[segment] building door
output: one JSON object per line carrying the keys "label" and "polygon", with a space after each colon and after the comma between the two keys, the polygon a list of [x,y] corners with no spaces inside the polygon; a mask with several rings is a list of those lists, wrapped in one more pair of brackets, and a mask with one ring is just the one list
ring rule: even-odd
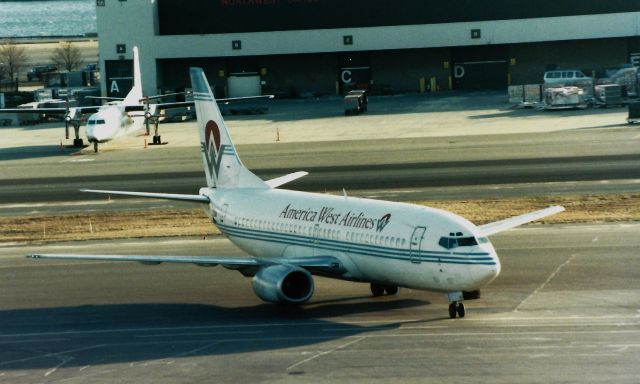
{"label": "building door", "polygon": [[256,73],[244,73],[240,74],[230,74],[227,80],[228,84],[229,97],[233,98],[236,97],[244,97],[261,95],[261,81],[260,76]]}
{"label": "building door", "polygon": [[508,75],[509,67],[507,61],[509,57],[509,48],[505,45],[483,45],[481,46],[470,46],[453,48],[451,52],[453,66],[451,67],[453,83],[453,88],[457,90],[489,90],[498,89],[505,90],[508,85]]}
{"label": "building door", "polygon": [[106,60],[105,63],[106,87],[106,97],[125,98],[133,86],[133,60]]}
{"label": "building door", "polygon": [[508,68],[506,60],[496,60],[494,61],[480,61],[460,62],[454,63],[453,70],[453,85],[454,89],[463,90],[475,90],[506,89],[508,85]]}

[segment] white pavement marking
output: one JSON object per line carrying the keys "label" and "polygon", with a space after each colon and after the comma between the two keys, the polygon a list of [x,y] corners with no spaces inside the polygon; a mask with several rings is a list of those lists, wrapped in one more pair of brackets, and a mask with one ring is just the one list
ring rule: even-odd
{"label": "white pavement marking", "polygon": [[517,305],[513,312],[518,312],[519,308],[528,300],[535,295],[545,287],[560,271],[564,267],[570,263],[578,254],[572,254],[571,257],[562,264],[555,270],[551,274],[545,281],[545,282],[535,290],[533,292]]}
{"label": "white pavement marking", "polygon": [[26,358],[6,361],[0,362],[0,366],[9,364],[14,363],[19,363],[33,360],[41,358],[52,357],[57,357],[65,354],[83,351],[102,347],[107,344],[98,344],[86,347],[69,350],[59,352],[55,352],[34,356]]}
{"label": "white pavement marking", "polygon": [[285,370],[289,371],[294,368],[311,361],[319,357],[327,355],[336,351],[347,347],[355,344],[365,339],[367,337],[361,336],[356,339],[341,345],[335,348],[315,354],[315,355],[308,358],[300,361],[290,366]]}
{"label": "white pavement marking", "polygon": [[265,331],[229,331],[227,332],[208,332],[186,333],[171,333],[163,334],[141,335],[136,335],[137,338],[147,338],[168,337],[174,337],[197,336],[207,336],[226,335],[230,335],[253,334],[261,334]]}
{"label": "white pavement marking", "polygon": [[61,361],[60,363],[46,372],[45,372],[44,376],[47,377],[54,373],[56,370],[64,365],[68,362],[73,360],[75,358],[71,357],[62,355],[55,355],[55,357],[60,359]]}

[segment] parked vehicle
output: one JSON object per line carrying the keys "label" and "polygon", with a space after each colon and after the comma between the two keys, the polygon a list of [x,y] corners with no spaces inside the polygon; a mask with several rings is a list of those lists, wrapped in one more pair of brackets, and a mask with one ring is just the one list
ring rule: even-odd
{"label": "parked vehicle", "polygon": [[354,114],[359,114],[363,112],[367,111],[368,99],[366,90],[353,90],[348,92],[344,99],[344,111],[345,115]]}
{"label": "parked vehicle", "polygon": [[28,71],[27,76],[28,81],[32,81],[36,80],[41,81],[43,80],[43,76],[44,74],[53,72],[57,70],[57,67],[54,65],[42,65],[38,66],[34,66]]}
{"label": "parked vehicle", "polygon": [[594,82],[593,78],[585,75],[581,70],[571,69],[564,70],[554,70],[545,72],[544,77],[543,91],[549,88],[570,87],[580,87],[584,92],[584,96],[588,98],[593,96],[593,90]]}

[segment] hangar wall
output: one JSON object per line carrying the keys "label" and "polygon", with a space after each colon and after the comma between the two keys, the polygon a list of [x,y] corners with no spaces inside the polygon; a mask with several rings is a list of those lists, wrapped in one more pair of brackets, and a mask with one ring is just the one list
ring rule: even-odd
{"label": "hangar wall", "polygon": [[[107,0],[97,10],[101,61],[131,60],[131,46],[140,47],[144,93],[153,94],[161,88],[188,86],[187,67],[194,65],[204,66],[210,81],[216,83],[216,93],[224,93],[227,75],[247,70],[259,73],[266,90],[295,94],[308,92],[335,93],[340,86],[341,71],[348,56],[367,57],[364,72],[374,86],[388,87],[397,92],[420,90],[420,79],[435,77],[439,89],[447,89],[450,81],[455,88],[468,89],[484,85],[471,83],[469,79],[486,71],[494,76],[493,87],[499,88],[508,83],[539,82],[542,73],[548,65],[599,70],[629,61],[629,54],[640,49],[640,0],[613,0],[583,5],[584,1],[570,0],[561,2],[545,0],[521,7],[507,6],[510,0],[419,1],[400,0],[406,7],[434,7],[448,12],[421,12],[420,20],[432,24],[402,24],[413,12],[397,12],[390,6],[399,2],[351,0],[348,4],[364,7],[368,4],[387,4],[375,9],[380,14],[386,13],[395,25],[384,25],[375,14],[355,26],[327,29],[285,30],[296,26],[296,19],[279,17],[273,31],[250,32],[256,23],[232,23],[234,28],[242,28],[242,32],[205,34],[167,34],[167,23],[182,25],[178,13],[171,20],[165,12],[181,5],[199,25],[216,25],[215,15],[202,11],[204,5],[232,7],[236,15],[251,15],[250,11],[261,10],[263,16],[303,2],[306,8],[330,4],[336,0],[159,0],[152,2]],[[467,77],[457,80],[458,62],[466,63]],[[345,18],[333,12],[338,26],[344,26]],[[109,88],[106,80],[103,93]]]}

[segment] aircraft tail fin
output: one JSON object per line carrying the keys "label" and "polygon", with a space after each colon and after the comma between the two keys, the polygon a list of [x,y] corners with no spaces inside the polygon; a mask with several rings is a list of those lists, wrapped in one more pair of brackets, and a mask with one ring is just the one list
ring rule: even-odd
{"label": "aircraft tail fin", "polygon": [[207,187],[228,188],[270,188],[267,184],[251,172],[243,165],[231,140],[230,136],[206,77],[201,68],[190,68],[190,74],[196,111],[198,127],[200,136],[200,144],[206,175]]}
{"label": "aircraft tail fin", "polygon": [[132,88],[125,98],[123,102],[126,105],[133,105],[140,104],[140,100],[144,97],[143,96],[141,81],[141,74],[139,56],[138,47],[134,45],[133,50],[133,86]]}

